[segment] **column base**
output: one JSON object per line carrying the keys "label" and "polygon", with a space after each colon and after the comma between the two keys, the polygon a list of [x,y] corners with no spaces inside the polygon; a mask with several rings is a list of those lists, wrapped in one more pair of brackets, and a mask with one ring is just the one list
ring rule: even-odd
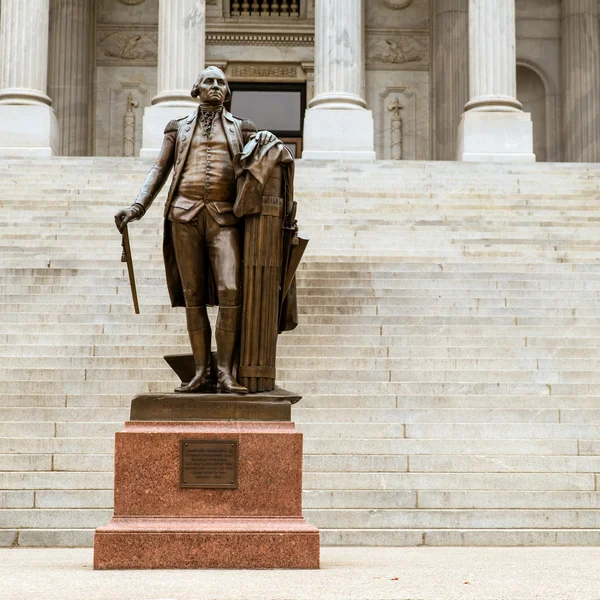
{"label": "column base", "polygon": [[505,112],[467,111],[461,117],[458,134],[458,153],[457,160],[461,161],[482,162],[535,162],[536,158],[533,152],[533,128],[530,114],[518,111]]}
{"label": "column base", "polygon": [[173,105],[164,106],[159,104],[145,108],[143,120],[143,130],[142,147],[140,150],[140,157],[145,158],[156,158],[161,147],[164,135],[165,128],[171,120],[185,117],[193,111],[197,109],[198,103],[190,102],[189,104]]}
{"label": "column base", "polygon": [[0,104],[0,157],[48,157],[60,154],[60,131],[56,115],[50,106],[40,104],[36,105],[20,105]]}
{"label": "column base", "polygon": [[319,569],[320,543],[318,529],[307,524],[303,518],[264,518],[189,518],[185,519],[147,518],[114,518],[107,526],[96,530],[94,545],[94,569],[266,569]]}
{"label": "column base", "polygon": [[338,109],[315,108],[307,110],[304,125],[304,149],[301,157],[306,160],[375,160],[376,156],[374,149],[374,126],[372,112],[365,109]]}

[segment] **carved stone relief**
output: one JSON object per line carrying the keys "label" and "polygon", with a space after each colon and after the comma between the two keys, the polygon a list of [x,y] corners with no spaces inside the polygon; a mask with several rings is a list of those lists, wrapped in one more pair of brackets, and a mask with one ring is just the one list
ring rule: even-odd
{"label": "carved stone relief", "polygon": [[98,32],[98,40],[97,63],[102,66],[115,65],[148,66],[153,66],[157,65],[158,47],[158,33],[154,27],[150,30],[141,29],[126,29],[118,26],[117,30],[113,28],[101,28]]}
{"label": "carved stone relief", "polygon": [[[141,147],[143,108],[148,102],[148,91],[142,84],[134,82],[121,82],[118,86],[110,90],[110,101],[109,150],[109,156],[115,156],[134,155],[135,151]],[[126,153],[126,132],[132,147],[130,153]]]}
{"label": "carved stone relief", "polygon": [[429,58],[428,34],[423,32],[408,34],[397,32],[380,32],[368,34],[366,50],[366,58],[367,68],[373,69],[380,68],[388,70],[397,68],[404,70],[408,69],[423,70],[428,69]]}
{"label": "carved stone relief", "polygon": [[379,116],[379,158],[387,160],[394,159],[417,160],[416,138],[417,130],[417,98],[415,92],[406,87],[388,87],[380,94],[378,110]]}
{"label": "carved stone relief", "polygon": [[400,101],[398,96],[396,96],[395,100],[388,105],[387,109],[392,113],[390,133],[390,148],[392,160],[403,160],[403,123],[402,112],[404,108]]}
{"label": "carved stone relief", "polygon": [[149,106],[152,98],[156,93],[156,67],[101,66],[97,67],[96,91],[95,140],[94,138],[95,156],[113,156],[138,155],[142,142],[143,115],[145,107]]}
{"label": "carved stone relief", "polygon": [[247,81],[258,80],[303,80],[301,65],[256,64],[230,63],[226,70],[226,75],[233,80],[238,79]]}
{"label": "carved stone relief", "polygon": [[132,157],[136,156],[136,141],[135,137],[136,129],[136,116],[135,109],[139,107],[139,101],[133,99],[133,94],[129,91],[126,104],[126,111],[123,120],[123,156],[128,157]]}
{"label": "carved stone relief", "polygon": [[380,3],[386,7],[395,10],[400,10],[406,8],[412,4],[415,0],[380,0]]}

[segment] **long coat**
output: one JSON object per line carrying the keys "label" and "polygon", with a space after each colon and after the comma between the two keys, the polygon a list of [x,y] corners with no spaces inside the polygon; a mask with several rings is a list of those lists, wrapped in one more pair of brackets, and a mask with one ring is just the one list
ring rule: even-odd
{"label": "long coat", "polygon": [[[146,179],[136,200],[144,209],[148,209],[165,184],[173,168],[174,172],[164,211],[164,223],[163,254],[168,288],[172,306],[177,307],[185,307],[183,289],[177,265],[172,237],[171,224],[168,218],[169,210],[175,196],[183,169],[198,122],[197,110],[185,117],[171,121],[165,129],[163,143],[157,159]],[[241,129],[242,120],[235,117],[224,108],[221,117],[230,153],[232,158],[242,150],[243,140]],[[218,305],[218,298],[210,265],[207,260],[206,268],[209,272],[207,279],[209,287],[208,291],[209,305]]]}

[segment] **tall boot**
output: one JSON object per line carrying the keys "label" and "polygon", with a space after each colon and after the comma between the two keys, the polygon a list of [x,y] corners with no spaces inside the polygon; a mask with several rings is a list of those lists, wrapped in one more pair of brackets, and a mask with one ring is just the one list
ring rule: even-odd
{"label": "tall boot", "polygon": [[186,317],[189,336],[196,369],[195,375],[190,382],[177,388],[174,392],[190,393],[206,391],[210,377],[211,353],[211,330],[206,307],[203,306],[199,307],[190,307],[186,308]]}
{"label": "tall boot", "polygon": [[219,310],[216,328],[217,356],[217,372],[219,391],[227,393],[232,393],[247,394],[248,390],[234,379],[231,372],[233,360],[241,324],[242,306],[236,306],[234,307],[220,307]]}

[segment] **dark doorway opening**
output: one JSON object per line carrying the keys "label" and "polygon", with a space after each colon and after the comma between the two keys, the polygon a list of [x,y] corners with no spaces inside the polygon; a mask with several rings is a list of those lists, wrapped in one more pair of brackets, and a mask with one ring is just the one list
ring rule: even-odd
{"label": "dark doorway opening", "polygon": [[300,158],[302,153],[302,142],[304,115],[306,107],[306,83],[251,83],[231,82],[232,99],[228,109],[238,117],[252,120],[259,130],[269,130],[282,140],[288,147],[296,159]]}

